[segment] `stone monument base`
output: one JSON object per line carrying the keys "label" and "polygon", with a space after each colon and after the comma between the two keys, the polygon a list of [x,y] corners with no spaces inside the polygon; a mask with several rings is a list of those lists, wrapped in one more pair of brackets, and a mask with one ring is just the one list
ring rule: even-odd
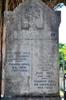
{"label": "stone monument base", "polygon": [[18,96],[14,97],[6,97],[0,99],[2,100],[61,100],[60,96]]}
{"label": "stone monument base", "polygon": [[53,97],[49,98],[4,98],[0,100],[61,100],[60,97]]}

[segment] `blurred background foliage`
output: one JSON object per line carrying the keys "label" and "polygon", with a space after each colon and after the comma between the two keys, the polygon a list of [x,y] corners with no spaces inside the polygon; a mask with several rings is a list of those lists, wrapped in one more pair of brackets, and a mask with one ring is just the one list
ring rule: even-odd
{"label": "blurred background foliage", "polygon": [[64,73],[66,73],[66,44],[59,44],[59,62],[60,68],[63,67],[64,67]]}

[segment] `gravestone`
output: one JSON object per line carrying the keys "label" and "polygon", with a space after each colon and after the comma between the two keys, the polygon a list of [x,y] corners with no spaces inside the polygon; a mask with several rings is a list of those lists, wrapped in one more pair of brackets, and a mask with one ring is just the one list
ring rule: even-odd
{"label": "gravestone", "polygon": [[[17,96],[28,95],[36,96],[47,95],[52,95],[58,94],[59,90],[59,84],[58,86],[59,80],[59,75],[58,56],[58,29],[60,21],[60,14],[47,7],[41,0],[27,0],[24,4],[20,4],[19,6],[15,8],[13,12],[9,11],[6,11],[4,16],[5,16],[6,34],[6,36],[5,41],[6,39],[5,46],[5,58],[3,62],[3,67],[5,74],[5,83],[4,96],[14,96],[19,95]],[[49,100],[48,98],[47,100]]]}

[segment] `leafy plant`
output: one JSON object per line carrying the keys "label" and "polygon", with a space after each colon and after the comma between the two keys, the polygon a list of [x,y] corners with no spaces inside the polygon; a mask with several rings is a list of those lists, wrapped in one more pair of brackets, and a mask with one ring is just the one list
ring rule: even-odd
{"label": "leafy plant", "polygon": [[59,63],[60,67],[64,67],[65,71],[66,69],[66,44],[59,44]]}

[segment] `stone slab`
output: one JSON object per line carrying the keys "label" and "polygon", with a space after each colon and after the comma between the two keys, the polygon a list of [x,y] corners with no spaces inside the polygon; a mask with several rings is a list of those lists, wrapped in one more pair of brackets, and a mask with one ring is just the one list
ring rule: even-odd
{"label": "stone slab", "polygon": [[58,30],[60,18],[59,18],[57,13],[49,8],[40,0],[27,0],[24,5],[20,4],[13,12],[5,12],[5,18],[6,32],[6,36],[5,41],[6,39],[5,46],[5,58],[3,63],[3,67],[5,74],[5,78],[4,76],[5,82],[5,90],[4,95],[7,96],[21,95],[25,94],[29,94],[31,93],[35,95],[38,94],[50,94],[54,93],[54,94],[58,93],[59,89],[59,74],[58,55]]}
{"label": "stone slab", "polygon": [[32,97],[34,98],[28,98],[16,97],[10,98],[6,97],[8,98],[3,98],[0,100],[61,100],[61,98],[59,97],[54,97],[46,98],[48,97],[44,98],[38,97],[39,98]]}

